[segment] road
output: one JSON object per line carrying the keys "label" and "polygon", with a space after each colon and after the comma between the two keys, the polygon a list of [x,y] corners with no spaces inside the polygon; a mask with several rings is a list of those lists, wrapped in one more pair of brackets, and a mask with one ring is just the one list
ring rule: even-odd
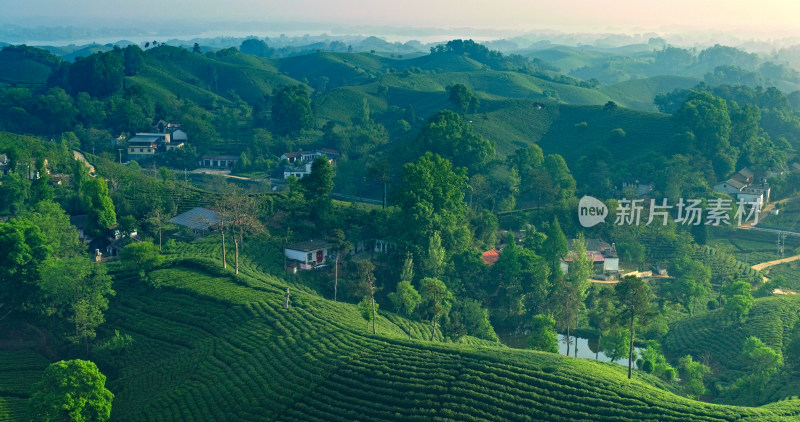
{"label": "road", "polygon": [[755,270],[759,271],[765,268],[784,263],[791,262],[796,260],[800,260],[800,255],[797,255],[785,258],[756,264],[751,267]]}
{"label": "road", "polygon": [[194,174],[202,174],[213,175],[240,180],[255,182],[261,182],[265,180],[260,178],[250,178],[248,177],[231,175],[229,170],[221,170],[207,169],[201,168],[190,171],[189,173]]}

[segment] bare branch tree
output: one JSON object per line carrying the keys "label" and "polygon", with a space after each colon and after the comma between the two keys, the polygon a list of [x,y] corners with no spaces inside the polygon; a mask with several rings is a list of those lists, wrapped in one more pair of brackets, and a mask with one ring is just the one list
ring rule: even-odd
{"label": "bare branch tree", "polygon": [[222,232],[223,244],[223,258],[224,256],[224,224],[226,223],[230,225],[233,236],[235,251],[234,263],[235,267],[235,273],[239,274],[239,248],[243,243],[245,234],[253,234],[263,232],[266,230],[262,223],[258,219],[259,208],[258,203],[255,197],[247,194],[241,189],[237,187],[233,187],[229,192],[222,197],[216,208],[221,218],[223,228]]}

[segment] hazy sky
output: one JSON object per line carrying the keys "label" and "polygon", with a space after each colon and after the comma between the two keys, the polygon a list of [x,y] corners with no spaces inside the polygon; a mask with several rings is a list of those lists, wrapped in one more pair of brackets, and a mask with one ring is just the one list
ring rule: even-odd
{"label": "hazy sky", "polygon": [[255,0],[144,0],[130,1],[94,0],[0,0],[0,23],[18,23],[27,25],[82,24],[92,23],[98,27],[120,25],[146,27],[156,21],[221,21],[314,22],[345,25],[456,28],[493,28],[511,31],[551,29],[570,31],[674,32],[680,30],[722,30],[748,34],[759,33],[764,39],[800,35],[800,1],[794,0],[499,0],[488,1],[482,0],[295,0],[291,1]]}

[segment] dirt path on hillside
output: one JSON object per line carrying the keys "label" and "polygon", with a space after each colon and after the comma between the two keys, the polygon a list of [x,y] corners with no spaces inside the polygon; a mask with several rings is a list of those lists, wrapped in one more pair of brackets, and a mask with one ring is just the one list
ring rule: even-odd
{"label": "dirt path on hillside", "polygon": [[231,178],[240,180],[260,182],[258,181],[264,181],[265,179],[252,178],[241,176],[237,176],[229,174],[230,172],[226,170],[202,169],[196,169],[187,173],[194,174],[203,174],[221,176],[227,178]]}
{"label": "dirt path on hillside", "polygon": [[777,260],[770,261],[757,264],[753,265],[751,268],[755,270],[759,271],[765,268],[784,263],[791,262],[796,260],[800,260],[800,255],[793,256]]}
{"label": "dirt path on hillside", "polygon": [[74,159],[77,160],[82,161],[89,169],[89,173],[90,177],[95,177],[96,175],[95,167],[92,165],[86,160],[84,155],[80,152],[76,150],[73,150]]}
{"label": "dirt path on hillside", "polygon": [[600,284],[610,284],[608,285],[614,284],[618,284],[619,282],[619,280],[601,280],[591,279],[589,280],[593,283]]}
{"label": "dirt path on hillside", "polygon": [[767,203],[764,208],[761,212],[764,213],[768,213],[774,209],[777,204],[781,204],[789,201],[794,199],[794,197],[788,197],[790,198],[786,198],[776,201]]}

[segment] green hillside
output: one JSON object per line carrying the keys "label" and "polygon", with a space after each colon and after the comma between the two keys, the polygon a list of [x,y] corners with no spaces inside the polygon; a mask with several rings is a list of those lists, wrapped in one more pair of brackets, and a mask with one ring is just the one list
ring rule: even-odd
{"label": "green hillside", "polygon": [[[751,336],[757,337],[776,351],[784,355],[784,360],[796,362],[796,358],[786,355],[788,346],[793,337],[797,322],[800,318],[800,296],[777,296],[757,299],[743,325],[739,324],[726,316],[722,310],[678,321],[672,324],[663,344],[666,351],[677,356],[689,354],[697,358],[707,359],[715,372],[715,377],[725,382],[729,383],[746,374],[747,362],[741,353],[745,340]],[[796,396],[798,386],[793,382],[773,389],[767,401],[774,401]]]}
{"label": "green hillside", "polygon": [[27,85],[38,85],[45,84],[52,70],[60,60],[60,59],[43,50],[21,46],[19,47],[7,47],[0,50],[0,84]]}
{"label": "green hillside", "polygon": [[[216,260],[191,257],[213,257],[219,252],[217,240],[213,238],[174,250],[171,263],[149,274],[150,279],[162,286],[157,290],[143,286],[135,274],[115,272],[117,294],[108,310],[104,336],[114,327],[134,338],[133,344],[121,354],[97,354],[96,359],[109,378],[108,386],[115,394],[112,420],[300,420],[304,421],[397,420],[559,420],[657,421],[790,420],[800,415],[794,402],[784,402],[757,409],[707,404],[680,397],[655,386],[659,381],[642,374],[628,381],[623,367],[613,364],[567,358],[557,355],[486,346],[486,342],[467,341],[459,344],[423,341],[430,336],[429,325],[410,321],[382,312],[377,324],[378,336],[371,334],[353,305],[325,300],[306,287],[261,273],[259,267],[244,257],[240,277],[218,269]],[[33,379],[45,362],[33,353],[19,353],[29,365],[21,369],[10,353],[0,355],[0,374],[19,370],[0,384],[0,420],[22,420],[26,391],[20,382]],[[282,309],[287,286],[292,294],[291,309]]]}
{"label": "green hillside", "polygon": [[26,408],[31,386],[41,378],[42,372],[50,362],[46,358],[31,350],[21,349],[11,349],[7,350],[0,350],[0,422],[23,420],[26,413]]}
{"label": "green hillside", "polygon": [[[270,62],[254,60],[219,58],[212,58],[176,47],[161,46],[147,51],[147,67],[150,72],[145,72],[134,79],[138,82],[142,79],[149,80],[153,88],[160,86],[171,94],[180,94],[204,91],[209,91],[215,94],[229,99],[234,94],[251,103],[261,101],[265,94],[271,94],[273,90],[284,85],[295,85],[301,82],[276,72],[275,68]],[[153,76],[154,71],[160,76]],[[196,101],[201,104],[207,103]]]}
{"label": "green hillside", "polygon": [[487,66],[465,55],[449,54],[431,54],[397,62],[401,69],[415,67],[425,70],[434,70],[438,72],[461,72],[483,70],[487,68]]}
{"label": "green hillside", "polygon": [[653,102],[654,97],[660,93],[670,92],[675,89],[687,89],[696,86],[700,81],[699,79],[677,76],[658,76],[644,79],[631,80],[611,85],[607,85],[599,87],[600,91],[613,98],[622,105],[631,108],[647,111],[658,111]]}
{"label": "green hillside", "polygon": [[[554,121],[558,119],[559,106],[553,103],[544,103],[531,100],[504,100],[500,101],[486,102],[481,113],[472,117],[472,125],[476,131],[488,139],[494,141],[497,154],[501,156],[506,156],[512,154],[518,149],[539,141],[550,128]],[[536,104],[544,104],[544,108],[538,108]]]}
{"label": "green hillside", "polygon": [[513,51],[516,53],[528,57],[541,59],[560,68],[562,72],[568,73],[576,69],[586,66],[590,66],[599,63],[608,58],[610,54],[594,50],[584,49],[579,47],[555,46],[554,47],[545,49],[525,49]]}
{"label": "green hillside", "polygon": [[[599,106],[587,106],[557,105],[553,112],[557,113],[548,131],[537,142],[545,153],[554,153],[561,154],[570,166],[579,157],[597,147],[602,146],[608,149],[616,160],[628,160],[643,156],[652,151],[667,154],[670,150],[671,134],[673,133],[672,124],[669,116],[657,113],[649,113],[620,108],[613,111],[606,110]],[[620,127],[625,133],[624,137],[609,143],[611,131]]]}

